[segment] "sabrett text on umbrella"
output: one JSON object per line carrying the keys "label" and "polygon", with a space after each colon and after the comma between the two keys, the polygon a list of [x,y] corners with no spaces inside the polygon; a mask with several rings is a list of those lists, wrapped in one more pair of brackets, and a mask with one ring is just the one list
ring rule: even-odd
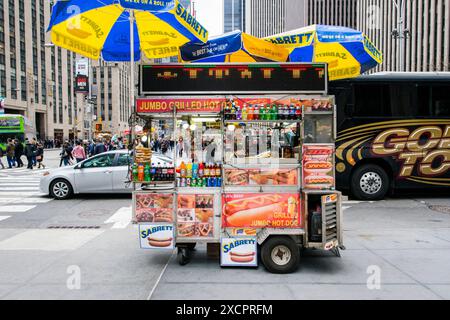
{"label": "sabrett text on umbrella", "polygon": [[178,3],[176,9],[176,14],[181,18],[195,30],[199,35],[204,37],[205,39],[207,36],[207,30],[189,13],[182,5]]}
{"label": "sabrett text on umbrella", "polygon": [[65,36],[65,35],[58,33],[54,30],[51,35],[55,37],[54,42],[57,44],[62,44],[71,48],[75,51],[76,49],[79,53],[83,53],[88,55],[89,56],[93,56],[98,57],[99,55],[99,50],[93,47],[89,46],[84,43]]}

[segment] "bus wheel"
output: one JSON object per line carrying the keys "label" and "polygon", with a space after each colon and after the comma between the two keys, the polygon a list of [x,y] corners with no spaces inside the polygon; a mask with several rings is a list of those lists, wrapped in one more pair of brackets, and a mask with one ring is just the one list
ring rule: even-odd
{"label": "bus wheel", "polygon": [[360,200],[382,200],[388,192],[389,188],[389,178],[387,174],[384,169],[377,165],[372,164],[368,164],[360,167],[356,169],[351,178],[351,190],[354,197]]}
{"label": "bus wheel", "polygon": [[300,251],[298,246],[292,238],[284,236],[275,236],[271,237],[262,244],[261,257],[263,264],[269,272],[279,274],[286,274],[296,271],[299,265],[300,257]]}

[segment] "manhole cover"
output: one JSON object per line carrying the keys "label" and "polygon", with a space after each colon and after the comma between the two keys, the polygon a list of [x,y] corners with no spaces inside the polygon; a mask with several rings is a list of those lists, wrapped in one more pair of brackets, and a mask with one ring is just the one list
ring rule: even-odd
{"label": "manhole cover", "polygon": [[450,207],[448,206],[432,205],[433,206],[429,206],[429,210],[430,209],[437,212],[443,213],[450,214]]}
{"label": "manhole cover", "polygon": [[78,213],[78,216],[82,218],[87,218],[98,217],[102,216],[109,215],[111,214],[109,210],[101,209],[94,209],[96,210],[91,210],[85,211]]}

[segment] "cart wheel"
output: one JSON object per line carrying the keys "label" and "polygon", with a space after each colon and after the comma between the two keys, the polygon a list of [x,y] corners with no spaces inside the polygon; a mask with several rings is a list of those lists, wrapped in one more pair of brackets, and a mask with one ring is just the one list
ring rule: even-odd
{"label": "cart wheel", "polygon": [[297,270],[299,264],[300,258],[300,251],[298,246],[292,238],[284,236],[276,236],[270,238],[264,242],[262,246],[261,255],[262,261],[267,270],[272,273],[283,274],[291,273]]}
{"label": "cart wheel", "polygon": [[179,247],[178,250],[177,258],[180,265],[183,266],[189,263],[189,252],[187,247]]}

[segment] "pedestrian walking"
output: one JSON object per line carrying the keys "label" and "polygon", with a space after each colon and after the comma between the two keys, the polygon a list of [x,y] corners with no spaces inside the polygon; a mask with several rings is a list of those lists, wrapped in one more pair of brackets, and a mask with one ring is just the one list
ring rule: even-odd
{"label": "pedestrian walking", "polygon": [[46,166],[45,165],[43,162],[44,154],[44,147],[40,142],[37,146],[36,158],[38,165],[39,170],[42,166],[45,169]]}
{"label": "pedestrian walking", "polygon": [[15,153],[15,146],[12,140],[13,139],[8,138],[7,141],[6,154],[7,158],[8,166],[10,169],[15,165],[15,159],[14,161]]}
{"label": "pedestrian walking", "polygon": [[94,149],[94,155],[100,154],[106,152],[107,150],[105,146],[105,143],[100,141],[101,140],[97,140],[97,142]]}
{"label": "pedestrian walking", "polygon": [[37,142],[36,138],[33,138],[31,143],[34,147],[35,152],[34,153],[32,157],[32,162],[33,166],[36,166],[37,164],[36,154],[37,150],[37,146],[38,142]]}
{"label": "pedestrian walking", "polygon": [[82,146],[80,141],[77,141],[76,144],[75,148],[73,149],[72,154],[76,161],[78,163],[86,159],[86,155],[84,147]]}
{"label": "pedestrian walking", "polygon": [[3,155],[4,157],[4,152],[2,148],[0,146],[0,167],[1,165],[2,169],[5,169],[5,167],[2,161]]}
{"label": "pedestrian walking", "polygon": [[65,142],[64,144],[63,142],[62,150],[60,154],[61,159],[60,162],[60,167],[61,167],[63,163],[65,167],[66,166],[70,164],[71,152],[69,146],[67,142]]}
{"label": "pedestrian walking", "polygon": [[21,158],[23,154],[24,156],[24,147],[22,143],[17,139],[15,139],[14,143],[15,149],[14,154],[15,162],[17,162],[17,167],[19,167],[19,168],[24,166],[22,159]]}
{"label": "pedestrian walking", "polygon": [[33,158],[36,154],[36,146],[31,142],[30,142],[27,137],[26,141],[25,150],[25,155],[27,159],[28,164],[27,165],[27,169],[33,169]]}

